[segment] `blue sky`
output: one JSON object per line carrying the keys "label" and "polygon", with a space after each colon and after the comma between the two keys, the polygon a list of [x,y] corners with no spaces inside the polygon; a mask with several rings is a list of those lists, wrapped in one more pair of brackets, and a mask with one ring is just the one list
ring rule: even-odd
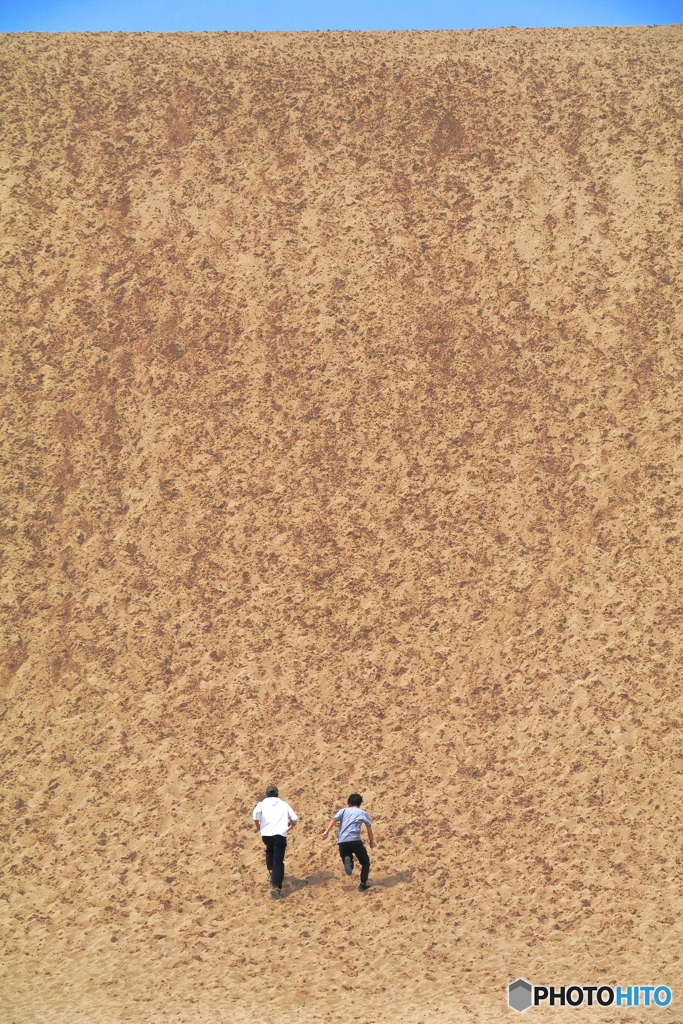
{"label": "blue sky", "polygon": [[0,32],[42,31],[176,31],[373,30],[486,28],[515,25],[519,27],[540,27],[671,24],[683,22],[683,0],[559,0],[551,3],[538,0],[352,0],[334,2],[315,0],[136,0],[0,0]]}

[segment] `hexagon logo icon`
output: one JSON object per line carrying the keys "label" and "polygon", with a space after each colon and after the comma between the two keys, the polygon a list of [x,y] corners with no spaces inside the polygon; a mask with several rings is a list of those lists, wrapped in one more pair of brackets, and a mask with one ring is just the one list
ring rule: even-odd
{"label": "hexagon logo icon", "polygon": [[508,1000],[509,1006],[519,1012],[522,1012],[532,1005],[532,985],[523,979],[520,978],[508,985]]}

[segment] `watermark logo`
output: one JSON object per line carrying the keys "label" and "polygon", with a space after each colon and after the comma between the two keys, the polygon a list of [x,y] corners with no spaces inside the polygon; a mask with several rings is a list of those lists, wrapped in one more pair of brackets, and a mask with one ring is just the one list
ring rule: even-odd
{"label": "watermark logo", "polygon": [[520,978],[515,981],[508,986],[508,998],[509,1006],[518,1011],[521,1012],[527,1009],[532,1005],[533,1001],[532,987],[530,983]]}
{"label": "watermark logo", "polygon": [[533,985],[521,977],[508,985],[508,1006],[520,1013],[533,1006],[566,1006],[577,1007],[582,1005],[606,1007],[613,1005],[620,1007],[666,1007],[672,1002],[672,991],[668,986],[662,985],[597,986],[593,985]]}

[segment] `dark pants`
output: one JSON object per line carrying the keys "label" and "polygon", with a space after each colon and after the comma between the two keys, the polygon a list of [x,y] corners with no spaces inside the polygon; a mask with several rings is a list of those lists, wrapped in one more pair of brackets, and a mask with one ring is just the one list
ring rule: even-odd
{"label": "dark pants", "polygon": [[284,876],[284,860],[287,843],[286,837],[279,835],[273,836],[262,836],[262,840],[266,847],[265,855],[267,870],[272,873],[272,884],[274,888],[281,889]]}
{"label": "dark pants", "polygon": [[357,858],[361,866],[361,870],[360,879],[361,883],[366,883],[369,875],[370,865],[370,859],[365,846],[361,840],[346,842],[342,842],[338,844],[339,853],[342,860],[347,856],[351,858],[351,862],[352,868],[354,863],[354,856]]}

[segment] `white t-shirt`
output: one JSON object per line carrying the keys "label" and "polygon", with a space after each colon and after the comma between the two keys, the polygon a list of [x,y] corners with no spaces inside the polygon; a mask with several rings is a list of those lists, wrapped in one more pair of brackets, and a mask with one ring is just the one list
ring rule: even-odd
{"label": "white t-shirt", "polygon": [[260,822],[260,832],[262,836],[286,835],[289,828],[289,821],[297,822],[299,818],[289,805],[278,797],[268,797],[256,805],[253,812],[253,819]]}

